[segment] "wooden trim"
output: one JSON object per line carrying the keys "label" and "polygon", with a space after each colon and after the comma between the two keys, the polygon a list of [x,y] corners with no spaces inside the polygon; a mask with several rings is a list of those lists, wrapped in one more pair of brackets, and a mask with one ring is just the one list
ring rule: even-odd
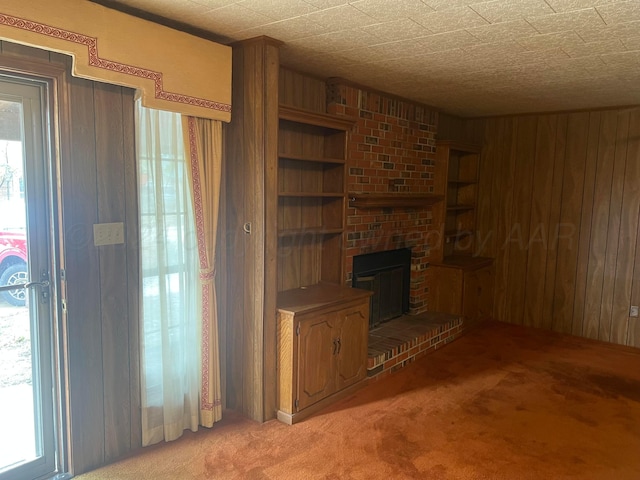
{"label": "wooden trim", "polygon": [[353,118],[345,116],[339,116],[311,111],[285,105],[279,105],[279,119],[285,120],[328,128],[338,130],[342,130],[346,131],[351,129],[356,122]]}
{"label": "wooden trim", "polygon": [[442,262],[431,265],[434,266],[467,270],[472,270],[484,267],[492,264],[494,260],[493,258],[485,257],[477,257],[465,255],[459,255],[457,256],[449,256],[444,258]]}
{"label": "wooden trim", "polygon": [[363,84],[348,80],[342,77],[331,77],[325,80],[327,86],[334,85],[341,85],[356,88],[361,90],[365,90],[372,93],[376,93],[382,96],[428,109],[435,112],[442,112],[440,108],[413,100],[394,94],[372,88]]}
{"label": "wooden trim", "polygon": [[290,414],[281,410],[277,410],[277,419],[282,422],[288,425],[292,425],[301,421],[311,416],[321,410],[328,407],[338,401],[347,397],[367,384],[367,378],[365,378],[359,382],[323,399],[312,405],[296,413]]}
{"label": "wooden trim", "polygon": [[628,104],[630,105],[607,106],[592,108],[587,108],[568,110],[529,112],[506,114],[487,115],[471,117],[464,117],[446,112],[442,112],[450,116],[458,118],[462,120],[477,120],[481,119],[488,120],[494,120],[504,118],[519,118],[529,116],[543,116],[550,115],[571,114],[589,112],[598,112],[628,110],[640,108],[640,104]]}
{"label": "wooden trim", "polygon": [[228,44],[229,46],[236,47],[243,47],[251,45],[257,43],[261,45],[269,46],[274,46],[279,48],[280,46],[284,45],[284,42],[265,35],[263,35],[233,42]]}

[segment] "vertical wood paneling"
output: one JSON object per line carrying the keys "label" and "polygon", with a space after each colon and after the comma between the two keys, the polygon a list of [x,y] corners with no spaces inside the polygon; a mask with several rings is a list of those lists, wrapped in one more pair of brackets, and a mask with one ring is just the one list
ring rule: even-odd
{"label": "vertical wood paneling", "polygon": [[547,261],[546,249],[547,243],[547,228],[551,206],[550,202],[553,178],[553,165],[555,146],[555,139],[557,128],[557,116],[548,115],[538,119],[536,138],[536,150],[533,173],[529,235],[527,250],[527,266],[526,273],[523,324],[529,326],[540,326],[542,322],[542,310],[544,295],[545,276]]}
{"label": "vertical wood paneling", "polygon": [[[477,205],[476,233],[474,248],[476,256],[494,256],[493,252],[495,249],[495,238],[485,226],[495,224],[495,219],[496,211],[492,206],[492,195],[491,180],[494,167],[495,156],[490,149],[495,148],[495,144],[491,143],[486,147],[490,150],[481,157],[479,164]],[[497,126],[496,122],[482,122],[481,128],[484,136],[490,138],[495,137]],[[483,139],[477,144],[482,145]]]}
{"label": "vertical wood paneling", "polygon": [[277,236],[274,230],[277,225],[277,189],[278,123],[274,120],[278,118],[279,102],[279,95],[274,93],[279,91],[279,45],[270,42],[265,49],[265,63],[264,88],[266,93],[265,104],[265,142],[264,146],[266,158],[265,167],[265,228],[270,232],[265,238],[265,254],[264,259],[265,269],[264,278],[265,296],[263,313],[264,317],[264,353],[263,360],[264,364],[262,381],[264,386],[263,399],[263,416],[265,420],[275,418],[277,406],[277,329],[276,314],[277,292]]}
{"label": "vertical wood paneling", "polygon": [[617,124],[617,111],[603,112],[598,142],[595,187],[591,225],[591,234],[586,283],[584,315],[582,335],[594,339],[599,338],[600,307],[602,299],[602,290],[604,282],[604,269],[607,244],[608,219],[615,150],[615,143]]}
{"label": "vertical wood paneling", "polygon": [[128,296],[128,341],[130,417],[130,445],[131,451],[142,446],[141,419],[140,348],[140,321],[139,316],[141,279],[139,266],[140,246],[138,218],[138,179],[135,149],[135,132],[133,91],[123,89],[122,102],[122,136],[124,165],[125,225],[126,259],[126,285]]}
{"label": "vertical wood paneling", "polygon": [[245,47],[244,66],[246,81],[244,85],[245,107],[244,119],[246,156],[250,159],[250,172],[245,178],[244,220],[251,222],[253,232],[245,237],[245,270],[244,275],[247,280],[241,290],[247,310],[243,319],[244,323],[245,339],[243,346],[244,374],[243,395],[243,412],[252,419],[263,419],[262,401],[264,385],[262,379],[264,340],[263,332],[264,320],[262,316],[264,297],[264,189],[264,117],[263,50],[258,42],[253,42]]}
{"label": "vertical wood paneling", "polygon": [[624,145],[620,145],[621,149],[626,147],[626,165],[622,193],[622,208],[620,216],[620,232],[618,242],[612,311],[612,336],[611,341],[615,343],[625,343],[628,337],[629,319],[629,308],[632,296],[634,262],[640,262],[635,250],[640,212],[640,160],[638,148],[640,129],[640,109],[636,108],[630,113],[627,141]]}
{"label": "vertical wood paneling", "polygon": [[84,471],[104,463],[104,400],[102,334],[100,307],[101,303],[99,257],[98,251],[93,246],[92,224],[97,223],[97,182],[94,97],[94,83],[73,77],[70,81],[71,95],[71,129],[72,157],[65,163],[63,183],[65,222],[64,227],[68,305],[69,381],[72,433],[71,437],[73,462],[78,470]]}
{"label": "vertical wood paneling", "polygon": [[[627,153],[628,157],[627,162],[631,169],[627,174],[630,181],[636,180],[635,188],[637,189],[637,180],[640,176],[638,169],[640,166],[640,108],[636,108],[631,114],[628,149]],[[640,305],[640,205],[636,207],[636,213],[633,212],[633,205],[629,206],[628,215],[634,216],[637,223],[635,237],[635,248],[633,248],[633,261],[628,262],[634,264],[632,271],[632,276],[629,282],[630,290],[630,305]],[[633,318],[629,317],[629,323],[626,344],[631,346],[640,347],[640,318]],[[640,193],[635,190],[635,200],[637,203]],[[628,242],[631,249],[632,242]]]}
{"label": "vertical wood paneling", "polygon": [[225,180],[227,192],[227,220],[225,232],[227,240],[226,254],[228,269],[225,273],[228,286],[227,307],[228,354],[227,361],[227,404],[229,408],[242,410],[243,361],[244,323],[244,296],[240,294],[244,288],[244,250],[245,234],[242,228],[244,220],[244,179],[246,175],[244,157],[245,159],[244,122],[244,98],[242,85],[244,84],[244,51],[237,48],[233,52],[232,75],[234,81],[232,90],[234,110],[232,123],[225,126],[225,166],[227,166]]}
{"label": "vertical wood paneling", "polygon": [[302,74],[284,67],[279,68],[279,85],[275,87],[279,89],[279,101],[283,104],[318,112],[325,113],[327,101],[326,96],[326,83],[321,79],[312,77],[306,74]]}
{"label": "vertical wood paneling", "polygon": [[582,201],[589,119],[589,114],[584,112],[570,115],[568,120],[567,135],[567,141],[565,153],[565,168],[563,178],[559,224],[555,229],[557,240],[556,279],[554,292],[552,329],[569,334],[572,330],[573,304],[575,282],[568,282],[563,280],[575,277],[576,270]]}
{"label": "vertical wood paneling", "polygon": [[[558,252],[558,228],[560,221],[563,178],[565,171],[565,156],[568,122],[568,115],[563,114],[558,116],[557,134],[555,140],[555,147],[553,151],[554,161],[552,186],[550,198],[551,208],[549,214],[549,219],[546,229],[547,238],[546,267],[544,286],[544,294],[542,308],[542,327],[551,329],[553,322],[554,295],[556,282],[556,272]],[[536,192],[536,196],[540,194]]]}
{"label": "vertical wood paneling", "polygon": [[602,302],[600,308],[599,339],[606,341],[616,341],[612,336],[613,328],[613,312],[614,292],[620,232],[621,216],[624,179],[626,164],[626,143],[628,138],[629,120],[629,111],[620,111],[617,117],[617,124],[614,161],[608,217],[607,242],[604,269],[604,282],[602,292]]}
{"label": "vertical wood paneling", "polygon": [[[515,173],[515,164],[516,158],[515,153],[518,123],[517,118],[506,118],[498,121],[504,122],[504,134],[497,157],[496,172],[492,188],[492,192],[500,192],[500,200],[493,205],[499,212],[495,228],[496,236],[496,247],[495,268],[496,278],[494,296],[494,313],[496,317],[511,322],[507,312],[507,287],[509,266],[508,262],[510,249],[510,237],[512,229],[512,213]],[[492,198],[498,198],[497,194]]]}
{"label": "vertical wood paneling", "polygon": [[[105,462],[116,458],[130,449],[130,397],[121,393],[129,391],[129,349],[128,338],[129,328],[126,275],[127,271],[127,260],[125,244],[98,246],[100,269],[101,316],[103,356],[104,388]],[[106,84],[97,84],[94,90],[95,112],[97,195],[98,223],[123,222],[125,209],[124,142],[122,128],[122,88]],[[127,96],[133,103],[133,92]]]}
{"label": "vertical wood paneling", "polygon": [[511,215],[511,228],[508,241],[509,247],[507,283],[506,287],[506,308],[505,313],[511,322],[521,324],[523,320],[524,310],[526,275],[521,274],[527,270],[529,234],[531,213],[532,182],[536,149],[537,123],[537,117],[528,116],[518,120],[515,154],[515,168]]}
{"label": "vertical wood paneling", "polygon": [[591,237],[593,206],[599,132],[601,125],[601,112],[591,112],[589,119],[589,129],[586,147],[586,154],[584,184],[582,200],[582,208],[580,224],[578,252],[575,280],[575,290],[573,303],[572,334],[581,336],[584,329],[584,308],[589,252]]}
{"label": "vertical wood paneling", "polygon": [[[479,215],[480,235],[495,233],[495,242],[487,241],[481,251],[486,255],[495,256],[494,317],[499,320],[556,330],[621,344],[640,346],[640,326],[637,319],[629,319],[629,306],[640,302],[639,257],[640,203],[640,108],[562,114],[491,118],[485,121],[483,152],[483,166],[491,170],[480,176],[480,187],[481,203],[489,205],[493,213]],[[522,222],[527,222],[528,228],[522,228]]]}

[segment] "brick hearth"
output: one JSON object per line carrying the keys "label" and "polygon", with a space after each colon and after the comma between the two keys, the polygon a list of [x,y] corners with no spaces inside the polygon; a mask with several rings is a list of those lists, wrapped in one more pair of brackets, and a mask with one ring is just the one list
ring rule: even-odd
{"label": "brick hearth", "polygon": [[463,317],[436,312],[427,312],[420,315],[405,315],[385,323],[379,327],[371,330],[369,334],[367,376],[371,379],[382,377],[445,345],[462,335],[464,328]]}

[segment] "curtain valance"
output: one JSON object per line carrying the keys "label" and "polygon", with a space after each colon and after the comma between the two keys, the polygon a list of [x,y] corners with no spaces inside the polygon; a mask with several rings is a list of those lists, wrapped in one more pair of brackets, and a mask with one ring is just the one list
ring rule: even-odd
{"label": "curtain valance", "polygon": [[194,116],[229,122],[231,113],[231,48],[116,11],[85,0],[3,0],[0,4],[0,39],[73,55],[73,76],[136,88],[140,95],[144,106]]}

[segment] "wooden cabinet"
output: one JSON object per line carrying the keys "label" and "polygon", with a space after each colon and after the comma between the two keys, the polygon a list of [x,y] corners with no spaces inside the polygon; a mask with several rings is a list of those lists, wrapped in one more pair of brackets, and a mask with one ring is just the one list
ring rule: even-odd
{"label": "wooden cabinet", "polygon": [[278,150],[278,292],[321,282],[342,283],[344,275],[343,242],[345,226],[346,178],[346,158],[347,132],[354,123],[351,119],[308,111],[288,106],[280,106],[279,115]]}
{"label": "wooden cabinet", "polygon": [[448,262],[430,266],[431,288],[430,310],[459,315],[464,315],[467,322],[472,322],[492,317],[493,277],[493,259],[482,257],[473,257],[458,260],[450,258]]}
{"label": "wooden cabinet", "polygon": [[285,423],[291,424],[304,418],[333,401],[342,393],[346,392],[366,376],[369,300],[371,292],[337,285],[320,283],[309,287],[304,287],[281,292],[278,298],[278,323],[279,353],[278,376],[278,418]]}
{"label": "wooden cabinet", "polygon": [[290,424],[304,417],[333,400],[338,393],[359,382],[366,374],[367,348],[370,292],[341,286],[344,279],[344,235],[346,224],[346,157],[348,133],[354,120],[282,105],[279,110],[277,215],[278,257],[278,387],[278,419]]}
{"label": "wooden cabinet", "polygon": [[468,322],[490,317],[492,313],[493,283],[493,262],[491,258],[479,257],[475,255],[478,181],[480,158],[480,146],[450,141],[437,141],[436,146],[436,168],[434,193],[443,195],[445,201],[434,206],[434,224],[438,225],[440,232],[437,244],[432,246],[433,264],[429,267],[430,287],[429,310],[465,316]]}

